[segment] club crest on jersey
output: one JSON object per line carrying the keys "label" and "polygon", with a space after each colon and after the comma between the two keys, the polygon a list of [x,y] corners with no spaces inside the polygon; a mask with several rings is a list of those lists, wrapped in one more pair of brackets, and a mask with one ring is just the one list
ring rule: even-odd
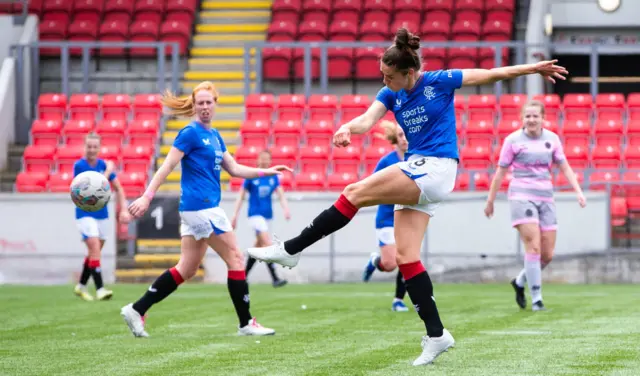
{"label": "club crest on jersey", "polygon": [[402,100],[400,99],[396,99],[396,103],[395,106],[399,108],[399,106],[400,108],[402,104]]}
{"label": "club crest on jersey", "polygon": [[427,100],[431,100],[435,98],[436,95],[435,92],[434,88],[431,86],[426,86],[424,89],[423,93]]}

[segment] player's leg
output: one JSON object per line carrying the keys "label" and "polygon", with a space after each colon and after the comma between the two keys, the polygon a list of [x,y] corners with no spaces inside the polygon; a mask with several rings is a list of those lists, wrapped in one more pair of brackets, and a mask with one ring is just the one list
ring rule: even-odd
{"label": "player's leg", "polygon": [[393,227],[385,227],[383,228],[376,229],[376,235],[380,249],[380,253],[373,253],[367,263],[363,272],[363,281],[368,282],[376,269],[385,272],[392,272],[397,266],[395,258],[396,258],[396,253],[394,233]]}
{"label": "player's leg", "polygon": [[210,218],[210,222],[215,225],[213,229],[215,231],[209,237],[207,241],[210,247],[220,256],[227,266],[228,270],[228,275],[227,284],[230,296],[239,320],[239,324],[238,335],[271,335],[276,333],[273,329],[262,327],[250,313],[250,300],[249,289],[244,268],[244,256],[238,247],[236,237],[230,222],[221,208],[208,209]]}
{"label": "player's leg", "polygon": [[100,238],[99,247],[93,256],[89,257],[90,270],[96,286],[96,298],[99,300],[107,300],[111,299],[114,292],[104,287],[101,270],[101,253],[104,246],[107,235],[108,225],[108,220],[98,220],[99,238]]}
{"label": "player's leg", "polygon": [[87,249],[86,256],[84,260],[83,267],[78,283],[74,289],[74,293],[85,301],[92,301],[95,299],[89,294],[87,284],[92,275],[92,267],[94,263],[93,259],[99,250],[100,244],[98,223],[94,218],[88,217],[84,217],[77,220],[77,225]]}
{"label": "player's leg", "polygon": [[255,248],[249,248],[249,254],[259,260],[278,263],[284,266],[293,267],[299,262],[299,253],[322,238],[341,229],[348,224],[360,208],[382,204],[390,204],[399,203],[409,205],[417,204],[420,200],[421,192],[416,184],[411,184],[412,179],[396,165],[381,170],[356,183],[348,185],[334,204],[329,208],[320,213],[298,236],[284,242],[276,242],[271,247]]}
{"label": "player's leg", "polygon": [[525,248],[524,265],[527,283],[529,287],[529,292],[531,296],[532,310],[540,310],[544,309],[542,302],[542,289],[541,266],[541,239],[539,225],[538,223],[523,223],[516,225]]}
{"label": "player's leg", "polygon": [[404,279],[402,274],[399,270],[396,277],[395,292],[394,299],[392,305],[392,311],[402,312],[409,311],[403,300],[406,294],[406,287]]}
{"label": "player's leg", "polygon": [[[255,264],[257,260],[254,258],[249,256],[247,259],[247,262],[245,268],[245,274],[248,276],[249,273]],[[254,247],[261,247],[262,245],[258,236],[256,236],[256,240],[254,244]]]}
{"label": "player's leg", "polygon": [[420,254],[423,237],[431,216],[425,211],[398,207],[395,213],[395,234],[397,250],[397,263],[405,281],[407,291],[416,311],[425,324],[427,335],[423,339],[423,353],[412,363],[417,366],[431,363],[438,356],[454,344],[454,340],[450,333],[445,329],[441,321],[434,296],[432,282],[420,259]]}

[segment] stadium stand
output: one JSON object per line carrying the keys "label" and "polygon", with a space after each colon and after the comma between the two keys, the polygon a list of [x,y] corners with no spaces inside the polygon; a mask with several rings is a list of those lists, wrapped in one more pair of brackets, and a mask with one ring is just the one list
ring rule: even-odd
{"label": "stadium stand", "polygon": [[100,97],[95,94],[73,94],[68,98],[62,93],[41,94],[37,106],[38,119],[34,120],[31,129],[31,142],[25,149],[23,160],[23,170],[17,175],[16,188],[17,192],[54,192],[67,191],[73,172],[73,163],[83,155],[83,146],[84,136],[92,131],[97,133],[103,138],[101,155],[104,159],[114,161],[121,171],[119,178],[129,197],[137,197],[144,189],[156,147],[162,108],[159,102],[159,96],[154,94],[136,95],[132,98],[125,94],[113,94]]}

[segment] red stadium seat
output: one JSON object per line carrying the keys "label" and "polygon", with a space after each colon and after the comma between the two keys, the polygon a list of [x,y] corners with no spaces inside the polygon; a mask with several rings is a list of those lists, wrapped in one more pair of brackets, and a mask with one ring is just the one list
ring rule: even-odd
{"label": "red stadium seat", "polygon": [[575,145],[567,145],[564,149],[565,154],[569,163],[576,168],[586,168],[588,164],[588,160],[589,158],[588,153],[589,153],[587,144],[583,145],[573,144]]}
{"label": "red stadium seat", "polygon": [[306,173],[318,173],[325,174],[329,164],[329,149],[327,145],[323,146],[308,146],[300,148],[300,158],[299,160],[301,172]]}
{"label": "red stadium seat", "polygon": [[245,112],[248,120],[259,120],[270,121],[275,107],[275,99],[274,95],[270,94],[251,94],[245,98]]}
{"label": "red stadium seat", "polygon": [[84,140],[85,136],[94,130],[95,124],[93,120],[68,120],[64,125],[62,130],[62,134],[64,137],[66,145],[80,145],[84,144]]}
{"label": "red stadium seat", "polygon": [[301,191],[316,191],[323,190],[326,186],[326,174],[313,172],[311,173],[302,173],[295,176],[295,184],[296,190]]}
{"label": "red stadium seat", "polygon": [[271,22],[267,31],[267,37],[268,41],[272,42],[281,41],[291,41],[295,39],[297,32],[297,24],[293,21],[282,21]]}
{"label": "red stadium seat", "polygon": [[619,122],[622,122],[624,113],[626,108],[624,95],[620,93],[611,93],[607,94],[598,94],[596,97],[595,107],[597,112],[597,120],[601,121],[612,120]]}
{"label": "red stadium seat", "polygon": [[146,146],[153,147],[155,144],[157,138],[159,126],[157,121],[151,120],[137,120],[130,123],[128,130],[129,134],[129,144],[136,146]]}
{"label": "red stadium seat", "polygon": [[310,114],[310,120],[317,120],[315,121],[326,120],[331,122],[335,121],[336,115],[337,114],[338,100],[335,95],[324,95],[319,94],[315,95],[311,95],[308,99],[308,105]]}
{"label": "red stadium seat", "polygon": [[136,0],[134,8],[134,19],[142,21],[149,21],[153,22],[158,23],[162,20],[162,15],[165,10],[165,0]]}
{"label": "red stadium seat", "polygon": [[[99,27],[98,38],[100,42],[124,42],[128,41],[128,24],[120,20],[113,20],[102,23]],[[102,56],[123,56],[125,52],[125,47],[103,47],[99,49],[99,54]]]}
{"label": "red stadium seat", "polygon": [[57,169],[58,173],[73,173],[73,166],[76,161],[84,156],[84,147],[81,145],[74,145],[70,146],[65,146],[57,148],[56,157]]}
{"label": "red stadium seat", "polygon": [[495,132],[494,126],[493,125],[493,121],[478,120],[480,121],[472,121],[468,122],[465,131],[465,135],[468,137],[483,137],[485,138],[490,137],[492,138]]}
{"label": "red stadium seat", "polygon": [[453,13],[454,7],[454,0],[424,0],[424,9],[427,14],[431,12],[438,11],[449,13]]}
{"label": "red stadium seat", "polygon": [[275,146],[283,146],[298,147],[301,143],[302,127],[300,122],[290,120],[288,121],[279,121],[274,124],[272,130]]}
{"label": "red stadium seat", "polygon": [[335,172],[328,176],[327,187],[329,191],[342,191],[347,185],[355,183],[358,181],[358,176],[356,173],[342,172]]}
{"label": "red stadium seat", "polygon": [[[191,38],[191,26],[177,21],[168,20],[161,24],[160,29],[159,40],[169,43],[172,42],[178,42],[179,53],[182,57],[187,53],[187,49]],[[168,46],[165,50],[165,55],[172,55],[172,47]]]}
{"label": "red stadium seat", "polygon": [[510,22],[494,19],[488,19],[482,26],[482,31],[481,35],[483,40],[508,40],[511,38],[512,30],[512,23]]}
{"label": "red stadium seat", "polygon": [[619,144],[624,134],[624,131],[622,122],[611,119],[609,120],[601,121],[597,121],[593,129],[593,133],[596,139],[596,143],[607,142],[614,140]]}
{"label": "red stadium seat", "polygon": [[334,163],[334,172],[339,173],[347,172],[350,173],[357,173],[360,163],[363,152],[359,147],[348,146],[346,147],[334,147],[332,150],[331,159]]}
{"label": "red stadium seat", "polygon": [[129,95],[121,94],[107,94],[102,97],[102,102],[103,120],[117,120],[126,121],[128,117],[131,107],[131,101]]}
{"label": "red stadium seat", "polygon": [[240,128],[240,134],[243,146],[255,146],[263,149],[267,147],[268,142],[268,138],[270,134],[270,123],[266,121],[260,120],[248,120],[243,122]]}
{"label": "red stadium seat", "polygon": [[292,50],[288,48],[282,48],[278,46],[274,48],[265,48],[263,51],[263,71],[265,78],[277,80],[285,79],[289,79],[291,75],[291,66],[293,57]]}
{"label": "red stadium seat", "polygon": [[480,34],[480,25],[473,21],[459,19],[459,20],[454,23],[451,28],[452,36],[455,40],[462,41],[475,41],[479,40]]}
{"label": "red stadium seat", "polygon": [[306,98],[302,95],[280,95],[278,98],[278,120],[294,120],[301,121],[305,110],[306,104]]}
{"label": "red stadium seat", "polygon": [[48,174],[54,163],[54,158],[56,150],[55,146],[33,145],[28,145],[25,149],[23,154],[24,166],[24,170],[27,172],[36,172]]}
{"label": "red stadium seat", "polygon": [[630,93],[627,98],[627,103],[629,114],[629,119],[632,120],[640,120],[640,93]]}
{"label": "red stadium seat", "polygon": [[73,2],[73,12],[75,18],[88,21],[92,21],[97,24],[101,19],[102,14],[104,7],[104,1],[88,0],[77,0]]}
{"label": "red stadium seat", "polygon": [[[574,191],[570,183],[563,173],[559,173],[556,178],[555,186],[561,191]],[[585,180],[585,175],[583,171],[577,168],[574,172],[579,183],[581,187]]]}
{"label": "red stadium seat", "polygon": [[474,172],[470,174],[470,189],[472,188],[477,191],[485,191],[489,189],[490,183],[489,174],[485,172]]}
{"label": "red stadium seat", "polygon": [[619,143],[614,143],[610,144],[606,144],[598,145],[592,150],[591,155],[592,166],[596,168],[610,168],[617,169],[621,167],[621,152]]}
{"label": "red stadium seat", "polygon": [[[98,34],[98,24],[92,21],[77,20],[77,19],[69,25],[68,30],[68,40],[77,42],[90,41],[96,41]],[[70,48],[69,51],[72,56],[81,56],[82,52],[82,48]],[[89,53],[92,53],[93,49],[88,49]]]}
{"label": "red stadium seat", "polygon": [[54,146],[54,147],[58,145],[60,139],[62,127],[62,122],[57,120],[34,120],[31,128],[32,144],[37,146],[42,145]]}
{"label": "red stadium seat", "polygon": [[499,105],[501,117],[501,121],[510,120],[521,120],[521,107],[525,104],[527,100],[527,96],[523,94],[503,94],[499,100]]}
{"label": "red stadium seat", "polygon": [[358,21],[362,7],[363,0],[333,0],[333,18],[334,22],[339,21],[344,21],[356,23]]}
{"label": "red stadium seat", "polygon": [[[192,22],[195,18],[195,14],[199,4],[197,0],[167,0],[166,5],[167,19],[172,19],[172,15],[174,17],[173,19],[177,20],[181,19],[183,20],[188,19]],[[177,15],[183,16],[179,18],[175,18],[176,14]],[[190,22],[186,24],[193,24]]]}
{"label": "red stadium seat", "polygon": [[48,172],[28,172],[24,171],[19,173],[16,178],[15,188],[17,192],[24,193],[35,193],[44,192],[46,189],[46,184],[48,177]]}
{"label": "red stadium seat", "polygon": [[[297,40],[304,42],[323,41],[327,39],[328,31],[328,26],[326,23],[317,21],[308,21],[300,23],[298,30]],[[323,0],[324,5],[329,3]]]}
{"label": "red stadium seat", "polygon": [[132,16],[133,16],[135,3],[134,1],[120,0],[105,0],[104,17],[105,21],[116,19],[125,20],[131,20]]}
{"label": "red stadium seat", "polygon": [[625,197],[611,197],[610,205],[611,211],[611,222],[612,226],[624,226],[629,215],[628,211],[627,200]]}
{"label": "red stadium seat", "polygon": [[[48,19],[43,19],[39,25],[39,37],[40,41],[55,41],[66,40],[67,36],[67,27],[68,19],[64,20]],[[54,56],[60,54],[60,48],[40,48],[40,54],[47,56]]]}
{"label": "red stadium seat", "polygon": [[389,31],[389,27],[388,20],[366,20],[360,25],[360,29],[358,35],[358,39],[361,41],[380,41],[388,39]]}
{"label": "red stadium seat", "polygon": [[366,48],[361,48],[355,49],[355,74],[358,79],[381,79],[382,77],[379,68],[378,60],[385,50],[381,48],[368,47]]}
{"label": "red stadium seat", "polygon": [[464,168],[473,169],[485,169],[491,166],[492,162],[492,156],[491,151],[488,147],[479,146],[471,147],[467,146],[463,147],[460,153],[461,160]]}
{"label": "red stadium seat", "polygon": [[133,106],[134,114],[134,120],[150,120],[159,121],[161,116],[163,107],[160,101],[160,96],[156,94],[138,94],[134,96]]}
{"label": "red stadium seat", "polygon": [[364,0],[363,6],[363,10],[365,21],[368,14],[370,18],[371,17],[386,17],[388,20],[393,10],[393,3],[385,0]]}
{"label": "red stadium seat", "polygon": [[138,172],[133,172],[126,171],[118,173],[118,179],[124,190],[127,198],[135,197],[139,197],[144,192],[146,184],[147,176],[146,174]]}
{"label": "red stadium seat", "polygon": [[71,173],[56,173],[49,175],[48,182],[49,191],[54,192],[64,193],[69,192],[70,186],[73,176]]}
{"label": "red stadium seat", "polygon": [[494,120],[496,108],[496,100],[495,96],[491,95],[469,95],[468,100],[468,112],[469,120],[483,120],[493,122]]}
{"label": "red stadium seat", "polygon": [[612,189],[617,186],[613,183],[620,181],[620,176],[618,172],[601,171],[597,171],[590,174],[589,179],[589,190],[606,190],[608,184]]}
{"label": "red stadium seat", "polygon": [[63,120],[65,116],[67,109],[67,99],[66,95],[57,93],[53,93],[49,94],[43,94],[39,96],[37,105],[38,109],[38,115],[39,119],[46,120]]}
{"label": "red stadium seat", "polygon": [[106,161],[113,161],[119,169],[120,163],[120,158],[121,154],[120,145],[101,145],[100,152],[99,156]]}
{"label": "red stadium seat", "polygon": [[[159,35],[159,24],[152,21],[142,20],[135,20],[129,27],[129,36],[132,42],[157,42]],[[157,55],[157,49],[152,47],[133,47],[129,49],[131,55],[137,57],[153,57]]]}
{"label": "red stadium seat", "polygon": [[334,127],[333,123],[326,121],[311,121],[305,124],[304,131],[306,137],[306,141],[307,145],[312,146],[326,146],[330,144],[334,131]]}
{"label": "red stadium seat", "polygon": [[302,4],[301,0],[274,0],[272,6],[272,13],[273,19],[279,18],[284,19],[293,19],[297,20],[298,15],[302,10]]}
{"label": "red stadium seat", "polygon": [[142,174],[146,174],[149,168],[151,157],[153,156],[152,151],[150,148],[142,146],[134,146],[130,145],[124,147],[121,152],[122,156],[122,161],[124,170],[128,172],[137,172]]}
{"label": "red stadium seat", "polygon": [[367,173],[371,173],[374,169],[380,159],[392,151],[393,147],[387,143],[386,145],[382,145],[374,147],[369,147],[365,149],[364,158],[365,169]]}
{"label": "red stadium seat", "polygon": [[497,133],[499,138],[501,142],[510,134],[521,129],[522,125],[519,120],[515,120],[507,121],[503,120],[498,124],[497,129]]}
{"label": "red stadium seat", "polygon": [[100,102],[97,94],[74,94],[70,96],[69,107],[70,119],[75,120],[84,120],[95,121],[97,115],[99,111]]}
{"label": "red stadium seat", "polygon": [[275,146],[270,149],[273,164],[280,164],[289,166],[290,168],[294,168],[296,163],[297,157],[296,153],[298,148],[294,147],[286,146]]}
{"label": "red stadium seat", "polygon": [[371,103],[369,97],[365,95],[343,95],[340,100],[341,118],[340,122],[345,123],[362,114],[367,110]]}
{"label": "red stadium seat", "polygon": [[420,34],[424,36],[423,40],[430,41],[445,41],[449,39],[450,35],[450,21],[432,20],[434,21],[428,21],[423,23],[420,29]]}
{"label": "red stadium seat", "polygon": [[236,151],[234,157],[238,163],[251,166],[255,165],[256,160],[258,155],[262,150],[261,148],[253,147],[244,147],[240,146]]}
{"label": "red stadium seat", "polygon": [[244,180],[243,178],[235,177],[231,177],[229,181],[229,189],[232,191],[239,191],[242,186],[243,186]]}
{"label": "red stadium seat", "polygon": [[122,145],[125,137],[126,127],[126,122],[122,120],[105,120],[97,124],[95,131],[101,136],[101,145],[107,145],[118,146]]}
{"label": "red stadium seat", "polygon": [[[354,49],[352,48],[337,47],[328,49],[328,74],[330,79],[346,79],[352,77],[353,73]],[[336,41],[341,39],[331,39]]]}
{"label": "red stadium seat", "polygon": [[591,133],[591,127],[589,122],[582,120],[565,120],[563,127],[563,135],[567,137],[588,137]]}
{"label": "red stadium seat", "polygon": [[564,115],[566,120],[581,120],[590,123],[592,111],[593,103],[592,97],[590,95],[578,94],[566,94],[563,99]]}

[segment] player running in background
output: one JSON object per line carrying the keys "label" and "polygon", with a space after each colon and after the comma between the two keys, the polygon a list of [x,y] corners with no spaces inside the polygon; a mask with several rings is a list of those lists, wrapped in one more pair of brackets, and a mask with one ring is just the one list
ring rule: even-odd
{"label": "player running in background", "polygon": [[262,261],[279,263],[290,268],[298,264],[301,252],[312,244],[347,225],[360,208],[384,204],[395,204],[394,229],[397,251],[396,261],[403,275],[408,293],[420,318],[424,321],[427,333],[422,342],[423,353],[412,363],[417,366],[431,363],[439,355],[454,345],[454,338],[443,326],[437,309],[431,280],[420,259],[421,244],[429,222],[439,204],[454,188],[459,159],[454,110],[454,92],[462,86],[486,85],[528,74],[540,74],[551,82],[567,73],[566,69],[555,65],[555,61],[542,61],[538,63],[489,69],[456,69],[422,72],[422,60],[416,51],[420,49],[420,39],[401,27],[396,34],[394,45],[387,49],[381,59],[380,68],[385,86],[379,92],[375,100],[366,112],[345,124],[334,135],[333,142],[337,147],[350,145],[350,135],[367,133],[388,111],[392,111],[406,134],[409,146],[404,161],[379,171],[356,183],[348,185],[334,205],[322,212],[296,237],[269,247],[249,248],[249,254]]}
{"label": "player running in background", "polygon": [[[93,301],[94,297],[88,293],[87,284],[89,277],[93,277],[96,289],[96,300],[108,300],[113,296],[113,292],[104,287],[102,278],[100,261],[101,257],[101,251],[107,237],[108,220],[109,215],[107,206],[95,212],[88,212],[76,207],[77,226],[87,247],[87,253],[78,284],[74,287],[74,294],[87,301]],[[113,162],[106,162],[98,157],[100,151],[101,141],[100,137],[94,133],[90,133],[85,138],[85,156],[74,163],[73,172],[74,177],[83,172],[94,171],[104,174],[110,182],[116,192],[120,209],[119,218],[120,223],[128,223],[131,218],[127,209],[127,202],[125,192],[118,180]]]}
{"label": "player running in background", "polygon": [[[396,244],[394,236],[394,205],[379,205],[377,211],[375,223],[376,229],[376,235],[380,249],[380,253],[374,253],[365,267],[363,275],[363,281],[368,282],[376,269],[383,272],[391,272],[395,270],[397,266],[396,259]],[[382,121],[381,125],[385,133],[384,138],[396,147],[395,149],[380,159],[375,168],[375,172],[396,164],[404,159],[404,153],[407,151],[408,143],[402,128],[394,122],[388,121]],[[404,312],[409,310],[403,302],[406,292],[405,283],[401,272],[399,270],[396,277],[396,283],[395,296],[392,302],[392,311]]]}
{"label": "player running in background", "polygon": [[[273,192],[277,193],[286,220],[290,220],[290,212],[283,188],[280,184],[278,176],[265,176],[252,179],[246,179],[240,191],[237,199],[235,205],[231,223],[235,230],[238,216],[244,200],[245,194],[249,192],[248,209],[248,219],[250,224],[256,232],[256,238],[255,247],[268,246],[272,244],[270,233],[270,224],[273,217],[272,200]],[[274,287],[280,287],[286,285],[288,281],[278,278],[275,268],[274,263],[268,263],[267,266],[272,279],[272,283]],[[271,165],[271,155],[269,151],[265,150],[259,153],[257,164],[259,168],[269,168]],[[249,256],[247,262],[245,272],[247,276],[257,260]]]}
{"label": "player running in background", "polygon": [[517,229],[525,247],[524,268],[511,283],[516,293],[516,302],[522,308],[526,307],[524,284],[526,279],[530,291],[533,311],[545,310],[542,298],[542,281],[541,272],[551,261],[555,248],[557,225],[556,211],[553,195],[552,173],[551,168],[555,163],[560,169],[575,190],[580,207],[586,207],[586,201],[576,176],[565,157],[560,139],[554,132],[543,128],[544,116],[544,104],[538,101],[532,101],[522,106],[522,116],[523,128],[512,133],[506,138],[502,147],[496,173],[492,181],[484,213],[489,219],[493,214],[496,194],[507,171],[511,168],[513,177],[509,185],[508,196],[511,208],[512,225]]}
{"label": "player running in background", "polygon": [[144,194],[128,207],[132,215],[138,218],[146,212],[156,191],[180,161],[182,169],[179,211],[181,219],[181,255],[178,264],[164,272],[148,289],[139,300],[122,308],[121,314],[135,337],[147,337],[143,319],[150,307],[161,301],[176,290],[179,285],[195,275],[209,246],[219,255],[228,267],[227,287],[239,320],[238,335],[268,335],[276,333],[273,329],[263,327],[251,315],[249,308],[249,291],[245,276],[243,255],[237,245],[237,241],[229,220],[219,205],[221,198],[220,174],[222,167],[233,177],[250,178],[278,175],[282,170],[291,170],[283,165],[266,169],[250,167],[238,164],[227,150],[222,138],[217,130],[210,128],[219,94],[211,82],[203,82],[196,86],[190,96],[178,97],[166,92],[161,102],[175,116],[195,117],[193,121],[180,130],[164,162],[154,175]]}

